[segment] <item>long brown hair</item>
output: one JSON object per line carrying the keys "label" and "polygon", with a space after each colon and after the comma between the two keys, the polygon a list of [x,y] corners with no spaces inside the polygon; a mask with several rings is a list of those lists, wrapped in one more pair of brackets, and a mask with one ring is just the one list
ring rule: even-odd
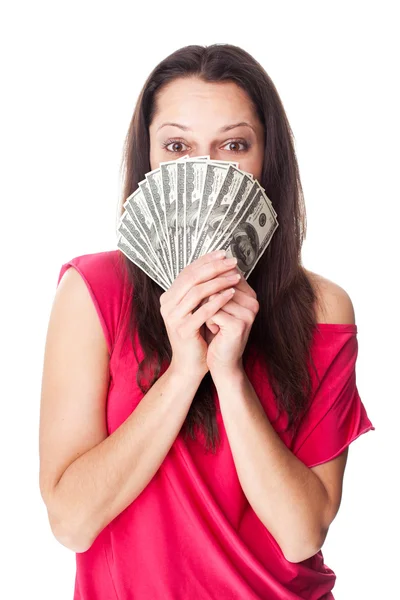
{"label": "long brown hair", "polygon": [[[255,290],[260,306],[243,357],[245,368],[250,356],[250,349],[254,349],[265,365],[274,395],[279,415],[283,409],[288,415],[287,429],[295,430],[304,416],[311,395],[311,379],[308,367],[313,330],[316,324],[315,304],[317,296],[301,263],[301,248],[306,232],[306,214],[292,132],[277,90],[263,67],[249,54],[239,47],[228,44],[216,44],[209,46],[191,45],[178,49],[159,63],[150,74],[140,93],[126,137],[122,162],[123,178],[123,196],[119,213],[123,213],[123,203],[137,188],[139,183],[150,170],[150,153],[149,128],[157,108],[157,94],[163,86],[177,78],[196,76],[207,82],[231,81],[242,87],[249,97],[264,127],[265,135],[264,163],[260,182],[276,209],[279,225],[269,245],[248,279],[249,285]],[[123,255],[133,288],[132,302],[129,317],[129,330],[136,358],[134,339],[137,332],[145,357],[139,363],[136,378],[143,393],[159,378],[163,362],[172,360],[171,346],[161,314],[159,298],[163,290],[139,268]],[[200,384],[182,427],[182,432],[196,440],[196,427],[203,428],[207,448],[215,451],[219,435],[216,417],[216,407],[212,397],[213,381],[208,372]],[[144,383],[144,375],[149,372],[153,375]]]}

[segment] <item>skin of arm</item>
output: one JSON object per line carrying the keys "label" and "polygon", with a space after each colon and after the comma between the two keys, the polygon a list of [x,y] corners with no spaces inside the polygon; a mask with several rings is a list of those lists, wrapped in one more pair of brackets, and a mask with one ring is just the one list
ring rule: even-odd
{"label": "skin of arm", "polygon": [[194,396],[204,374],[194,369],[175,369],[171,365],[143,397],[135,409],[116,431],[108,435],[106,419],[106,403],[109,380],[109,353],[99,319],[85,283],[75,269],[71,268],[64,275],[58,288],[51,314],[46,343],[42,384],[39,451],[40,457],[40,491],[46,506],[53,534],[60,543],[76,552],[85,552],[103,528],[109,523],[137,497],[155,474],[178,434],[184,421]]}
{"label": "skin of arm", "polygon": [[121,426],[99,444],[75,460],[66,470],[54,489],[50,506],[54,513],[60,515],[61,525],[56,537],[62,544],[76,552],[83,552],[87,550],[101,531],[136,498],[147,485],[159,468],[178,434],[188,412],[190,405],[201,380],[193,376],[185,377],[169,368],[165,372],[148,391],[135,409]]}
{"label": "skin of arm", "polygon": [[271,424],[245,372],[238,368],[236,371],[212,374],[220,400],[221,412],[234,459],[239,479],[245,494],[254,511],[278,543],[286,559],[291,562],[299,562],[314,555],[321,548],[327,532],[326,510],[329,503],[329,496],[320,478],[294,455],[281,440]]}
{"label": "skin of arm", "polygon": [[[240,482],[249,503],[259,518],[276,540],[287,560],[294,563],[301,562],[314,555],[322,547],[330,525],[338,511],[341,499],[343,477],[348,452],[348,448],[333,460],[310,469],[294,455],[282,441],[271,424],[243,368],[240,353],[231,362],[226,358],[235,346],[233,333],[229,340],[228,330],[237,331],[236,340],[240,338],[240,330],[246,339],[246,320],[248,329],[252,321],[243,310],[252,291],[243,279],[237,287],[234,299],[223,308],[212,320],[226,336],[226,347],[220,349],[220,356],[224,358],[224,362],[214,359],[210,371],[218,393],[222,415]],[[355,323],[352,303],[346,292],[337,285],[325,280],[324,288],[327,323]]]}
{"label": "skin of arm", "polygon": [[[85,283],[75,269],[68,269],[59,284],[51,314],[46,343],[42,384],[39,451],[40,457],[40,491],[47,508],[49,520],[53,533],[60,543],[76,552],[86,552],[101,531],[139,495],[155,475],[181,429],[195,394],[206,372],[207,344],[200,332],[206,320],[231,299],[230,280],[222,275],[232,266],[216,252],[204,255],[185,268],[176,279],[170,289],[161,296],[160,313],[165,315],[173,353],[170,365],[143,397],[128,418],[109,436],[107,427],[106,408],[109,380],[109,352],[96,310]],[[204,298],[218,291],[224,291],[214,300],[192,312]]]}

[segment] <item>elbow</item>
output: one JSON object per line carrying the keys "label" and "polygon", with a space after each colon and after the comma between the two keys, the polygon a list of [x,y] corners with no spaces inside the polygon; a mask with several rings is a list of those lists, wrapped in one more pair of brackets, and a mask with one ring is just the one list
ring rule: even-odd
{"label": "elbow", "polygon": [[87,534],[87,527],[73,523],[62,514],[59,508],[56,507],[53,496],[52,501],[46,505],[50,527],[55,538],[60,544],[76,553],[81,553],[87,551],[92,545],[94,538]]}
{"label": "elbow", "polygon": [[76,553],[82,553],[87,551],[91,546],[93,542],[86,539],[83,539],[75,534],[67,528],[62,528],[56,529],[52,527],[52,531],[54,536],[60,544],[72,551]]}
{"label": "elbow", "polygon": [[87,551],[92,546],[95,536],[92,536],[88,530],[86,523],[80,525],[76,522],[71,522],[67,520],[53,519],[49,517],[51,529],[54,536],[60,544],[76,553],[82,553]]}
{"label": "elbow", "polygon": [[310,558],[316,554],[320,549],[322,547],[317,545],[312,547],[302,547],[301,550],[293,551],[284,553],[285,558],[288,562],[293,563],[299,563],[304,561]]}
{"label": "elbow", "polygon": [[324,530],[318,538],[312,543],[306,544],[302,544],[301,548],[295,548],[293,547],[284,552],[285,559],[289,562],[294,563],[299,563],[304,561],[312,557],[320,551],[325,541],[327,533],[327,530]]}

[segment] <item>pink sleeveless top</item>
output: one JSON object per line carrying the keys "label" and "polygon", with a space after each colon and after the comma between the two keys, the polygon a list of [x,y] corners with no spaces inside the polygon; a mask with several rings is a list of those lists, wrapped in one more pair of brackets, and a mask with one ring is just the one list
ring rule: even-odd
{"label": "pink sleeveless top", "polygon": [[[221,444],[215,454],[204,452],[202,432],[197,441],[178,436],[157,473],[138,497],[103,529],[87,551],[76,554],[76,571],[74,600],[240,600],[323,600],[332,599],[336,575],[324,562],[322,551],[301,563],[290,563],[284,557],[278,544],[251,508],[241,488],[219,408],[218,399],[215,395]],[[285,444],[306,466],[311,467],[331,460],[363,433],[375,429],[368,417],[356,386],[355,366],[358,349],[356,324],[320,324],[314,334],[312,353],[320,379],[319,386],[312,368],[314,396],[309,412],[294,440],[288,433],[279,433],[286,426],[285,413],[272,424]],[[73,266],[84,279],[98,314],[110,352],[110,381],[107,405],[108,434],[112,434],[128,417],[143,397],[136,383],[136,363],[129,336],[124,336],[121,324],[129,309],[132,292],[124,267],[124,256],[118,249],[75,257],[62,265],[57,286],[68,267]],[[276,416],[271,387],[256,360],[246,371],[269,418],[272,422]],[[137,351],[140,359],[144,356],[137,341]]]}

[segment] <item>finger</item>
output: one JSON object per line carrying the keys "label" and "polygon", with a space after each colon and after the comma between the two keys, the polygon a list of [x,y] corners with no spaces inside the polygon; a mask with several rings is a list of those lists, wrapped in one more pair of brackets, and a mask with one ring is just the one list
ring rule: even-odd
{"label": "finger", "polygon": [[225,330],[231,330],[234,328],[238,327],[242,328],[244,322],[241,320],[236,318],[235,316],[228,313],[221,309],[211,318],[214,322],[220,329]]}
{"label": "finger", "polygon": [[246,280],[241,272],[238,267],[236,267],[230,271],[229,271],[225,274],[227,275],[232,273],[236,273],[240,274],[240,279],[238,283],[235,287],[235,289],[238,289],[246,293],[252,297],[257,298],[256,292],[251,287]]}
{"label": "finger", "polygon": [[[256,295],[255,291],[251,288],[247,282],[243,277],[238,268],[234,268],[221,275],[221,277],[229,276],[235,273],[239,274],[240,278],[236,284],[235,287],[236,292],[235,297],[235,301],[255,312],[258,312],[259,306]],[[207,321],[207,327],[210,323],[211,325],[210,321]],[[206,298],[201,302],[206,302],[207,300]],[[211,299],[215,296],[211,295],[210,298]]]}
{"label": "finger", "polygon": [[191,288],[199,284],[215,278],[232,268],[238,261],[234,258],[227,259],[215,258],[204,263],[197,262],[203,258],[203,256],[198,259],[183,269],[168,290],[160,296],[160,301],[161,305],[172,302],[176,305],[181,301]]}
{"label": "finger", "polygon": [[[250,310],[238,304],[235,300],[231,300],[222,307],[221,311],[232,316],[241,321],[247,324],[251,324],[254,320],[255,314]],[[219,324],[218,323],[214,316],[211,319],[213,323]]]}
{"label": "finger", "polygon": [[[221,274],[220,277],[229,277],[235,275],[240,275],[237,268],[232,268],[234,269],[229,269],[229,270]],[[210,296],[203,299],[197,308],[198,308],[203,304],[214,297],[215,297],[215,294],[211,294]],[[235,284],[235,288],[236,290],[236,286]]]}
{"label": "finger", "polygon": [[206,253],[191,263],[192,265],[199,266],[204,265],[216,259],[222,259],[226,258],[226,251],[222,250],[217,250],[210,252]]}
{"label": "finger", "polygon": [[209,326],[207,321],[207,326],[212,333],[214,334],[218,333],[219,329],[219,328],[216,324],[212,323]]}
{"label": "finger", "polygon": [[[234,314],[238,318],[242,318],[249,322],[254,320],[254,316],[258,311],[258,304],[257,300],[241,291],[237,289],[237,286],[235,286],[235,294],[232,300],[231,300],[220,309],[230,314]],[[233,305],[235,303],[242,307],[246,309],[251,312],[249,314],[245,313],[240,314],[240,311],[232,312],[235,308]],[[207,327],[214,332],[211,328],[214,323],[213,318],[209,318],[206,322]],[[210,299],[214,298],[218,294],[214,294]]]}
{"label": "finger", "polygon": [[259,304],[257,300],[252,296],[250,296],[239,289],[237,284],[235,287],[236,292],[233,300],[232,301],[248,309],[256,314],[259,309]]}
{"label": "finger", "polygon": [[253,289],[248,283],[241,272],[240,272],[238,268],[236,268],[237,271],[240,275],[241,276],[236,288],[252,297],[256,299],[257,298],[257,294],[256,293]]}
{"label": "finger", "polygon": [[[222,250],[215,250],[215,251],[204,254],[191,264],[201,266],[218,259],[222,259],[226,258],[226,252]],[[171,295],[170,293],[169,293],[177,280],[180,274],[173,282],[171,286],[160,296],[160,303],[162,304],[168,301]]]}
{"label": "finger", "polygon": [[238,279],[238,275],[237,273],[227,277],[218,277],[197,285],[191,288],[186,295],[178,305],[173,312],[174,318],[182,318],[193,312],[206,299],[211,295],[215,296],[225,288],[231,287],[237,283]]}
{"label": "finger", "polygon": [[235,288],[230,288],[218,294],[213,300],[208,302],[203,305],[194,313],[188,317],[185,325],[192,331],[198,330],[206,321],[220,310],[232,297],[235,292]]}

